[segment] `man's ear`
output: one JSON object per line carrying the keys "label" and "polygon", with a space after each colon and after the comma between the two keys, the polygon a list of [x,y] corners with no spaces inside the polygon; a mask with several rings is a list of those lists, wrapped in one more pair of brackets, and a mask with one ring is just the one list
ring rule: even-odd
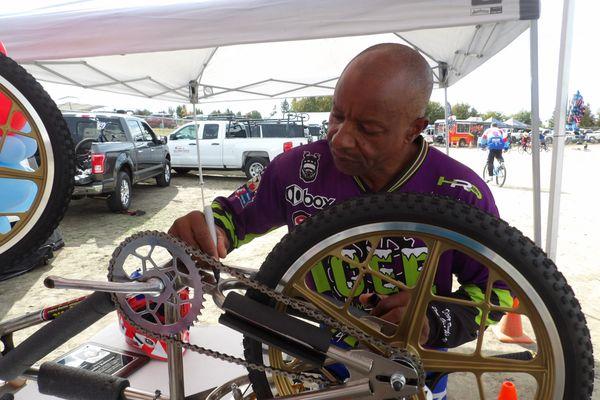
{"label": "man's ear", "polygon": [[413,121],[410,132],[408,139],[407,137],[407,142],[412,143],[428,125],[429,123],[428,119],[424,117],[420,117]]}

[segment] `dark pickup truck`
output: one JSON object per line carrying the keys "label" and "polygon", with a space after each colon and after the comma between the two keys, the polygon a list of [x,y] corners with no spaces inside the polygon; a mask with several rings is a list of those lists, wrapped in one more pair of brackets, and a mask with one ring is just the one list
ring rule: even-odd
{"label": "dark pickup truck", "polygon": [[73,198],[92,197],[106,198],[109,209],[116,211],[124,211],[130,207],[132,199],[132,184],[155,177],[158,186],[164,187],[170,184],[171,177],[170,156],[165,138],[158,138],[147,123],[141,119],[124,114],[109,114],[64,112],[63,116],[66,121],[75,143],[76,171]]}

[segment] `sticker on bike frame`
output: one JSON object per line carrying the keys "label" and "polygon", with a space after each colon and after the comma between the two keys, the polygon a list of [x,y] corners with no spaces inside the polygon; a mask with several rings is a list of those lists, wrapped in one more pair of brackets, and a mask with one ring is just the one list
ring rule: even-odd
{"label": "sticker on bike frame", "polygon": [[466,191],[472,193],[480,200],[483,198],[481,191],[473,184],[469,182],[464,180],[458,179],[447,180],[444,176],[440,176],[437,183],[438,186],[442,186],[446,184],[453,188],[458,187],[462,187]]}

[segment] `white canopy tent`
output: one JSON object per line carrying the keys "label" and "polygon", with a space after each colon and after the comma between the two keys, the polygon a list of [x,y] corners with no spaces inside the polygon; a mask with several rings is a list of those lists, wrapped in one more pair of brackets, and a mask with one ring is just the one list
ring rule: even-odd
{"label": "white canopy tent", "polygon": [[[199,82],[199,102],[321,95],[331,93],[344,66],[359,51],[375,43],[386,42],[406,43],[418,49],[430,62],[438,87],[446,89],[471,72],[506,46],[531,26],[532,66],[532,124],[535,131],[539,126],[537,103],[537,20],[540,10],[539,0],[308,0],[300,2],[292,0],[165,0],[150,2],[143,0],[118,1],[114,0],[47,0],[39,7],[3,10],[6,5],[0,5],[0,36],[13,58],[22,64],[39,80],[163,100],[188,101],[189,81]],[[534,235],[536,243],[541,244],[539,156],[534,150]],[[552,193],[547,246],[555,250],[558,198]],[[560,190],[561,157],[558,161],[558,186]],[[534,147],[539,144],[534,134]]]}

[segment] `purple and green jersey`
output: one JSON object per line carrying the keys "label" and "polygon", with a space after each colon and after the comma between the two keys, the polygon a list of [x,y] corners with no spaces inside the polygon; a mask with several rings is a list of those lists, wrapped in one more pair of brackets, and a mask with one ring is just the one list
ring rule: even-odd
{"label": "purple and green jersey", "polygon": [[[228,197],[218,197],[212,204],[216,224],[225,231],[230,243],[230,251],[275,228],[286,225],[291,229],[309,217],[330,206],[373,191],[360,178],[344,174],[336,168],[327,142],[323,140],[293,149],[280,155],[271,162],[260,178],[249,181]],[[472,170],[434,148],[418,138],[419,152],[415,160],[381,191],[423,193],[450,197],[475,206],[498,217],[498,212],[489,188]],[[438,295],[461,298],[478,302],[483,299],[488,275],[487,269],[462,253],[456,251],[440,258],[434,289]],[[473,307],[460,306],[455,303],[431,302],[428,312],[430,327],[429,346],[444,347],[455,347],[476,337],[482,313]],[[427,246],[418,238],[395,237],[382,239],[371,260],[371,267],[410,286],[414,285],[427,255]],[[311,270],[314,288],[321,293],[342,300],[349,294],[358,270],[348,263],[333,258],[323,260]],[[379,279],[369,279],[359,286],[362,292],[375,292],[388,295],[397,291],[396,287]],[[501,282],[493,288],[492,302],[509,308],[513,301],[509,291]],[[347,249],[350,256],[368,251],[358,243]],[[495,323],[501,315],[491,312],[485,324]],[[457,278],[460,288],[452,292],[453,275]]]}

